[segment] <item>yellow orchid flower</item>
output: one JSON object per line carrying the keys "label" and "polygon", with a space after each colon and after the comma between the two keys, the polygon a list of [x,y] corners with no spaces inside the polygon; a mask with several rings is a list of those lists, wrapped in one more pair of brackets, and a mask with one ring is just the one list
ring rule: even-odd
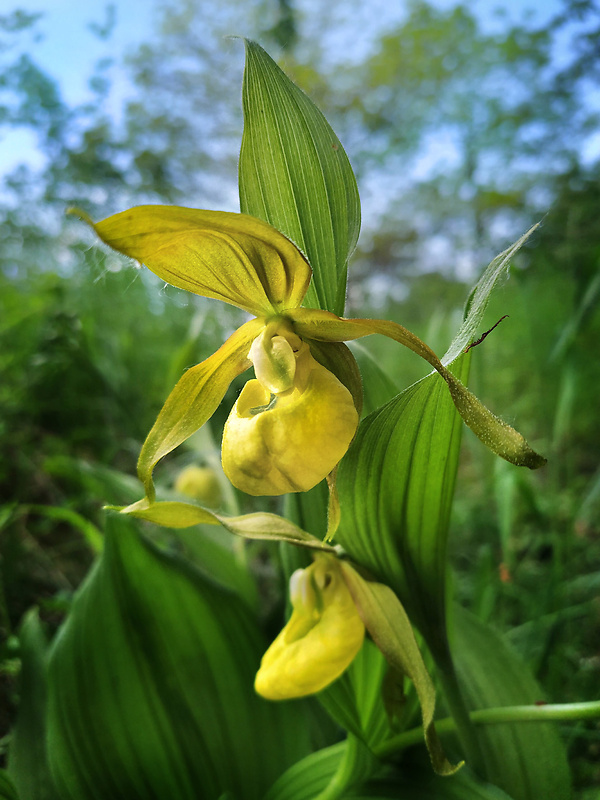
{"label": "yellow orchid flower", "polygon": [[273,495],[308,490],[330,474],[349,447],[357,428],[362,399],[360,376],[354,357],[342,342],[378,332],[405,345],[429,362],[444,378],[462,418],[490,448],[514,463],[535,467],[544,463],[517,432],[491,414],[448,370],[420,339],[397,323],[364,319],[346,320],[329,312],[301,307],[311,279],[311,268],[297,247],[269,224],[244,214],[163,206],[137,206],[95,224],[78,211],[107,245],[141,263],[170,284],[202,296],[219,299],[256,315],[242,326],[211,356],[186,372],[172,390],[142,448],[137,470],[149,503],[156,497],[151,474],[158,461],[198,430],[215,412],[233,378],[254,365],[255,379],[247,382],[225,425],[221,456],[225,473],[234,485],[252,495]]}
{"label": "yellow orchid flower", "polygon": [[320,691],[341,675],[353,660],[363,644],[365,628],[338,565],[337,559],[332,556],[319,556],[309,568],[296,570],[290,578],[290,595],[293,611],[289,621],[264,655],[255,680],[255,691],[266,699],[277,700],[302,697]]}
{"label": "yellow orchid flower", "polygon": [[336,555],[319,553],[308,568],[295,571],[290,578],[290,594],[293,612],[288,622],[264,655],[255,679],[255,691],[268,700],[294,699],[320,692],[341,676],[360,651],[367,631],[382,653],[394,675],[401,678],[405,676],[412,681],[421,706],[425,739],[435,771],[444,775],[454,774],[461,765],[451,765],[446,758],[434,727],[435,689],[422,657],[409,620],[398,598],[387,585],[364,579],[349,562],[338,559]]}

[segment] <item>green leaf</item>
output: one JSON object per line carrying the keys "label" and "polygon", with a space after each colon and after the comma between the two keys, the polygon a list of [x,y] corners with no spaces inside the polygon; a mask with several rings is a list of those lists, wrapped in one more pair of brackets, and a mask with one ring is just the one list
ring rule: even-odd
{"label": "green leaf", "polygon": [[278,779],[265,796],[264,800],[313,800],[328,784],[334,775],[340,762],[344,756],[346,745],[344,741],[311,754],[295,763]]}
{"label": "green leaf", "polygon": [[469,344],[476,340],[479,327],[482,321],[489,299],[494,288],[498,283],[507,278],[511,260],[538,227],[536,223],[512,245],[493,259],[484,272],[478,282],[473,288],[467,302],[465,318],[460,328],[442,359],[442,363],[446,365],[450,364],[456,360]]}
{"label": "green leaf", "polygon": [[317,699],[333,718],[345,729],[370,747],[374,747],[386,739],[390,732],[390,726],[382,698],[382,683],[388,666],[380,650],[369,640],[365,639],[363,646],[350,666],[339,679],[317,695]]}
{"label": "green leaf", "polygon": [[32,609],[26,616],[22,624],[19,635],[22,663],[22,670],[20,680],[20,700],[16,725],[11,738],[9,754],[8,771],[17,790],[20,800],[56,800],[58,796],[53,787],[48,765],[45,718],[46,712],[46,656],[47,644],[36,609]]}
{"label": "green leaf", "polygon": [[[567,800],[570,796],[570,779],[565,749],[552,723],[518,722],[478,725],[477,732],[483,763],[475,766],[489,781],[499,786],[516,800]],[[532,704],[543,701],[542,692],[527,668],[517,656],[495,632],[463,609],[457,607],[452,640],[452,652],[463,695],[470,710]]]}
{"label": "green leaf", "polygon": [[[353,558],[394,589],[411,619],[421,631],[438,662],[447,656],[446,613],[446,581],[448,525],[457,471],[461,432],[460,418],[445,385],[438,375],[430,375],[405,390],[361,422],[356,437],[338,468],[337,485],[341,506],[341,521],[336,538]],[[493,288],[506,274],[511,258],[530,235],[531,230],[491,262],[469,296],[466,318],[442,361],[463,384],[467,379],[471,354],[462,355],[466,345],[474,339]]]}
{"label": "green leaf", "polygon": [[311,101],[282,71],[262,48],[254,42],[246,40],[246,64],[243,87],[244,128],[239,166],[239,177],[241,210],[268,222],[291,239],[307,257],[313,270],[313,279],[306,297],[306,305],[343,313],[348,256],[354,251],[360,228],[360,203],[354,174],[341,144],[322,114]]}
{"label": "green leaf", "polygon": [[401,774],[386,778],[372,780],[350,797],[358,800],[370,800],[374,798],[393,800],[400,798],[404,800],[512,800],[507,794],[491,784],[482,781],[465,767],[459,773],[449,778],[437,776],[423,769],[419,770],[402,770]]}
{"label": "green leaf", "polygon": [[314,800],[335,800],[343,795],[352,787],[359,785],[372,776],[379,766],[379,762],[367,746],[359,739],[350,734],[347,738],[345,750],[335,773],[331,778],[328,784],[317,796]]}
{"label": "green leaf", "polygon": [[51,769],[63,800],[153,800],[219,797],[229,791],[234,797],[259,800],[278,775],[308,751],[306,722],[301,704],[269,704],[253,692],[253,678],[265,645],[251,614],[239,598],[211,582],[178,559],[161,552],[138,536],[128,519],[115,515],[108,519],[105,552],[76,597],[70,615],[56,641],[50,660],[48,719]]}
{"label": "green leaf", "polygon": [[31,512],[47,517],[49,519],[62,521],[67,523],[80,532],[94,554],[100,553],[103,546],[103,539],[102,534],[95,524],[72,509],[59,506],[32,505],[28,506],[21,506],[19,509],[26,513]]}
{"label": "green leaf", "polygon": [[20,800],[15,787],[8,774],[4,769],[0,769],[0,800]]}
{"label": "green leaf", "polygon": [[[445,648],[447,533],[457,468],[461,433],[461,421],[442,379],[436,375],[430,375],[407,389],[360,424],[355,440],[339,466],[337,483],[341,506],[341,520],[336,539],[356,562],[370,570],[377,578],[393,588],[409,616],[424,636],[435,655]],[[461,378],[467,373],[468,355],[453,367]]]}

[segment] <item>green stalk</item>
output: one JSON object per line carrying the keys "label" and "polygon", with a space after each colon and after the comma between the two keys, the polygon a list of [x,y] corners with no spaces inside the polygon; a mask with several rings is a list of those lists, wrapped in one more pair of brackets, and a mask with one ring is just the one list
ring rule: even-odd
{"label": "green stalk", "polygon": [[[586,719],[600,719],[600,701],[591,701],[578,703],[510,706],[475,710],[469,713],[469,722],[475,725],[500,723],[531,722],[570,721]],[[423,738],[422,728],[419,727],[402,732],[375,748],[374,753],[379,759],[385,759],[410,746],[421,743]],[[459,726],[455,717],[448,717],[435,722],[436,729],[439,734],[459,732]]]}

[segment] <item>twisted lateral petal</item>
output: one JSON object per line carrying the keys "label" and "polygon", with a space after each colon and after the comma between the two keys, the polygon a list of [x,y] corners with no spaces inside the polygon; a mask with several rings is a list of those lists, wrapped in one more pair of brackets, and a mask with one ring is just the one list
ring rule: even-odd
{"label": "twisted lateral petal", "polygon": [[351,597],[366,628],[373,640],[397,675],[406,675],[413,683],[420,702],[425,739],[434,770],[440,775],[450,775],[457,771],[463,763],[454,766],[447,760],[436,732],[433,720],[434,716],[436,697],[435,688],[424,662],[414,635],[410,621],[402,605],[393,591],[384,584],[365,580],[350,563],[339,561],[339,568]]}
{"label": "twisted lateral petal", "polygon": [[167,399],[143,445],[138,462],[138,476],[144,484],[147,497],[152,501],[155,495],[152,479],[152,472],[157,462],[188,438],[210,418],[217,408],[232,380],[251,365],[247,357],[251,343],[264,326],[264,320],[253,319],[243,325],[209,358],[186,372],[176,385]]}
{"label": "twisted lateral petal", "polygon": [[307,262],[295,245],[274,228],[262,221],[243,214],[165,206],[139,206],[112,216],[94,225],[94,229],[103,241],[116,250],[144,264],[166,282],[202,296],[219,299],[257,315],[268,315],[288,307],[300,305],[309,285],[311,271]]}
{"label": "twisted lateral petal", "polygon": [[229,516],[220,514],[195,504],[176,501],[160,501],[152,502],[144,498],[126,507],[107,506],[106,509],[137,517],[168,528],[180,529],[202,524],[221,525],[231,533],[244,538],[255,540],[288,542],[315,550],[331,553],[335,550],[329,545],[298,527],[288,520],[275,514],[260,512],[238,516]]}
{"label": "twisted lateral petal", "polygon": [[309,490],[329,474],[346,452],[358,426],[358,415],[351,394],[334,375],[314,360],[307,347],[302,360],[298,362],[295,387],[275,396],[257,380],[247,381],[225,425],[222,444],[222,463],[226,475],[235,486],[251,495],[274,495]]}
{"label": "twisted lateral petal", "polygon": [[286,316],[291,320],[298,335],[322,341],[348,341],[372,334],[381,334],[396,341],[412,350],[432,365],[447,383],[453,401],[463,420],[486,446],[498,455],[513,464],[536,469],[546,464],[546,459],[532,449],[522,435],[487,409],[442,363],[432,350],[415,335],[399,324],[390,321],[363,319],[343,319],[325,311],[298,308],[286,311]]}
{"label": "twisted lateral petal", "polygon": [[315,562],[305,570],[296,571],[289,582],[294,610],[290,620],[264,655],[255,682],[255,690],[266,699],[276,700],[302,697],[320,691],[340,676],[353,660],[363,644],[365,627],[340,571],[337,559],[332,556],[318,556]]}

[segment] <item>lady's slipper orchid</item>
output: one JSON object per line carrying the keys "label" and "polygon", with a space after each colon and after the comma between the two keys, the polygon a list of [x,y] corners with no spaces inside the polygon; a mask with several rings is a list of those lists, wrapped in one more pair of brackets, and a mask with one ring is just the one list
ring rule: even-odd
{"label": "lady's slipper orchid", "polygon": [[337,559],[332,556],[319,556],[309,568],[294,572],[290,580],[290,594],[293,610],[290,620],[264,655],[255,682],[255,690],[266,699],[276,700],[301,697],[318,692],[340,676],[356,656],[363,643],[365,628],[338,565]]}
{"label": "lady's slipper orchid", "polygon": [[263,656],[255,681],[255,690],[268,700],[280,700],[298,698],[321,691],[343,674],[360,650],[367,632],[384,656],[393,674],[410,678],[420,701],[425,739],[435,771],[443,775],[453,774],[461,765],[452,766],[446,758],[434,727],[435,689],[422,657],[407,615],[394,592],[387,585],[367,580],[347,561],[339,560],[335,555],[320,553],[307,569],[295,571],[290,580],[290,596],[294,610],[287,624]]}
{"label": "lady's slipper orchid", "polygon": [[143,264],[168,283],[206,297],[217,298],[257,316],[244,324],[208,359],[187,371],[172,390],[143,446],[137,468],[150,504],[156,498],[151,474],[157,462],[200,428],[213,414],[233,379],[253,364],[256,378],[245,385],[225,426],[222,451],[223,469],[234,485],[252,495],[274,495],[311,489],[331,472],[347,450],[357,428],[362,395],[358,366],[343,342],[379,332],[414,350],[441,374],[462,417],[487,446],[511,462],[534,468],[544,463],[519,434],[488,411],[443,365],[432,350],[410,331],[393,322],[363,319],[347,320],[326,311],[301,308],[311,277],[311,268],[297,247],[269,224],[244,214],[161,206],[139,206],[110,217],[95,225],[81,214],[106,244]]}

